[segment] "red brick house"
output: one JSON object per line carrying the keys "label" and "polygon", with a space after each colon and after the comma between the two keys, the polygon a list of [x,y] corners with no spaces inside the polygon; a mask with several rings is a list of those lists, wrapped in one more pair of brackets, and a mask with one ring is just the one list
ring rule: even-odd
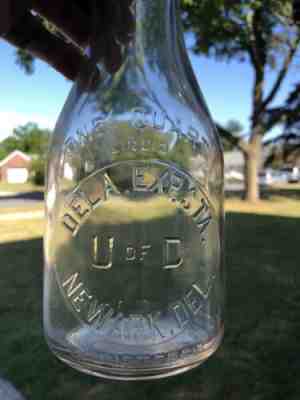
{"label": "red brick house", "polygon": [[29,170],[31,162],[31,157],[24,153],[16,149],[0,162],[0,181],[11,183],[24,183],[28,180],[29,174]]}

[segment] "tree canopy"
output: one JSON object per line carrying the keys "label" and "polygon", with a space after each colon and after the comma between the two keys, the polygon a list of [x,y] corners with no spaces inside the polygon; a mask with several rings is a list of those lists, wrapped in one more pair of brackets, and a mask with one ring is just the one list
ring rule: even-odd
{"label": "tree canopy", "polygon": [[39,128],[36,123],[29,122],[25,125],[14,129],[13,134],[5,139],[0,143],[0,159],[4,158],[7,155],[14,150],[19,150],[29,154],[33,154],[37,156],[41,156],[45,154],[48,143],[50,132],[49,130]]}
{"label": "tree canopy", "polygon": [[[244,129],[243,125],[237,120],[233,120],[229,120],[223,129],[227,131],[227,136],[225,135],[221,135],[221,139],[224,151],[232,151],[242,136]],[[228,140],[228,135],[230,135],[231,140]],[[218,129],[221,130],[221,128]]]}
{"label": "tree canopy", "polygon": [[[299,87],[294,87],[284,103],[279,107],[271,107],[280,89],[299,50],[300,38],[300,29],[293,21],[293,0],[182,0],[185,11],[184,21],[186,28],[194,32],[195,42],[192,50],[197,54],[201,53],[210,56],[226,60],[236,59],[249,62],[253,66],[255,78],[253,93],[253,106],[252,121],[253,127],[259,119],[264,125],[264,131],[270,130],[277,124],[282,122],[287,118],[294,119],[299,118],[300,110]],[[276,72],[276,77],[270,90],[266,89],[266,75],[270,69]]]}
{"label": "tree canopy", "polygon": [[[295,23],[293,7],[293,0],[181,0],[185,11],[184,20],[186,29],[192,31],[195,38],[193,50],[196,54],[202,53],[208,56],[229,61],[233,59],[249,63],[253,70],[253,87],[249,115],[251,123],[250,131],[247,140],[233,136],[227,129],[219,129],[221,135],[226,136],[233,145],[240,147],[245,156],[246,166],[246,196],[248,200],[255,201],[259,199],[259,188],[258,173],[261,165],[262,141],[263,136],[278,125],[294,126],[300,122],[300,104],[299,83],[290,88],[290,92],[283,101],[278,102],[278,95],[292,66],[296,61],[296,57],[300,52],[300,27]],[[275,78],[270,82],[270,70]]]}

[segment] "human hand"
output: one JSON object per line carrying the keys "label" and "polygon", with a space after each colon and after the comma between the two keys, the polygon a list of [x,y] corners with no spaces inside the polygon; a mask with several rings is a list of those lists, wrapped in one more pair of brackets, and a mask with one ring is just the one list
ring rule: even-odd
{"label": "human hand", "polygon": [[[98,60],[102,59],[108,70],[113,71],[119,67],[121,60],[121,45],[129,41],[133,26],[133,20],[130,10],[131,0],[21,0],[2,0],[0,18],[0,35],[6,40],[17,47],[25,49],[35,56],[45,61],[69,79],[74,80],[83,64],[90,61],[84,51],[87,46],[92,44],[96,34],[98,43],[97,50]],[[54,32],[47,30],[42,21],[41,16],[52,23],[57,28]]]}

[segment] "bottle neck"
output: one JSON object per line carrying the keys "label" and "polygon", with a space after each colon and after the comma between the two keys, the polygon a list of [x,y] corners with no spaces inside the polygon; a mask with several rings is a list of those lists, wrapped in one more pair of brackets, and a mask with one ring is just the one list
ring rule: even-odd
{"label": "bottle neck", "polygon": [[176,33],[178,21],[177,22],[178,13],[177,0],[136,0],[133,6],[133,9],[135,21],[135,30],[133,36],[133,40],[131,44],[133,50],[139,62],[154,63],[162,62],[174,52],[177,48]]}
{"label": "bottle neck", "polygon": [[[130,13],[133,23],[128,24],[128,31],[124,32],[124,36],[128,35],[129,40],[124,41],[116,35],[114,35],[113,30],[107,20],[101,20],[101,16],[97,20],[97,11],[95,14],[95,32],[91,39],[90,45],[87,51],[92,64],[97,64],[102,75],[114,75],[127,61],[131,62],[132,60],[141,67],[149,65],[152,69],[163,68],[165,69],[171,58],[178,53],[178,34],[177,30],[178,24],[178,0],[125,0],[129,7],[126,11]],[[107,26],[107,34],[103,35],[100,27]]]}

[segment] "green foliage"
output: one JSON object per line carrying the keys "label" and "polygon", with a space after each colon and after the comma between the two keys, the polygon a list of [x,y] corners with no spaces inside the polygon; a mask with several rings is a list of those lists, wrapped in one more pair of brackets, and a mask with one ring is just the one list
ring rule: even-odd
{"label": "green foliage", "polygon": [[[193,49],[196,54],[200,53],[229,61],[233,59],[249,62],[253,70],[253,85],[251,103],[249,114],[251,125],[248,141],[243,138],[238,140],[233,136],[229,143],[240,148],[247,156],[247,163],[252,164],[252,168],[245,168],[250,172],[246,178],[246,196],[248,200],[257,201],[259,197],[258,181],[257,176],[260,162],[261,138],[277,125],[286,123],[290,127],[300,120],[300,105],[299,86],[294,88],[286,98],[274,106],[278,94],[292,66],[300,52],[300,30],[293,18],[293,0],[181,0],[185,11],[184,18],[185,28],[194,33],[195,39]],[[270,70],[273,70],[272,81],[268,80]]]}
{"label": "green foliage", "polygon": [[27,51],[23,49],[17,49],[16,54],[16,64],[18,65],[23,69],[26,74],[30,75],[34,73],[34,59],[32,55]]}
{"label": "green foliage", "polygon": [[38,158],[33,160],[31,166],[31,179],[34,184],[41,186],[45,184],[45,159],[41,157]]}
{"label": "green foliage", "polygon": [[[86,173],[101,168],[101,159],[98,154],[102,154],[104,158],[111,156],[112,150],[114,162],[119,162],[129,160],[151,160],[156,159],[169,161],[171,160],[184,169],[189,169],[189,165],[192,155],[192,149],[189,141],[183,138],[178,139],[175,146],[171,147],[173,138],[172,134],[161,135],[158,131],[150,127],[134,128],[126,122],[119,122],[117,123],[107,124],[103,127],[98,127],[95,131],[86,133],[78,131],[76,137],[69,141],[66,153],[66,159],[68,163],[74,170],[78,171],[78,179],[83,179]],[[109,138],[111,145],[105,147],[103,140],[105,136]],[[90,171],[85,170],[89,165]]]}
{"label": "green foliage", "polygon": [[225,152],[229,152],[233,150],[235,146],[229,142],[229,141],[225,139],[227,138],[221,137],[221,141],[223,150]]}
{"label": "green foliage", "polygon": [[[30,75],[34,73],[35,69],[35,59],[33,55],[31,53],[24,49],[18,48],[15,53],[16,59],[16,64],[20,66],[20,67],[26,74]],[[48,32],[57,36],[60,36],[61,34],[57,27],[46,18],[41,15],[37,15],[36,17]]]}
{"label": "green foliage", "polygon": [[13,130],[13,135],[3,140],[0,144],[0,159],[5,157],[14,150],[19,150],[32,155],[33,159],[31,166],[31,178],[34,183],[38,185],[43,185],[45,178],[45,156],[49,141],[50,131],[46,129],[40,129],[36,123],[30,122]]}
{"label": "green foliage", "polygon": [[30,122],[23,126],[14,129],[13,135],[3,140],[0,144],[0,158],[2,159],[14,150],[18,150],[22,151],[26,153],[33,154],[40,156],[44,155],[47,149],[50,132],[49,130],[39,128],[37,124]]}
{"label": "green foliage", "polygon": [[229,59],[233,57],[237,57],[241,60],[245,60],[249,55],[255,39],[259,39],[256,56],[263,62],[267,62],[269,66],[274,67],[281,52],[287,49],[287,42],[294,28],[291,24],[292,18],[292,0],[237,0],[233,1],[223,0],[182,0],[183,7],[186,12],[184,20],[187,29],[192,30],[195,34],[196,40],[194,48],[195,52]]}
{"label": "green foliage", "polygon": [[19,148],[19,144],[16,138],[12,136],[10,136],[2,141],[0,144],[0,159],[1,159],[5,158],[8,154],[17,149],[22,150]]}
{"label": "green foliage", "polygon": [[[185,27],[194,33],[195,40],[193,48],[194,52],[227,60],[235,59],[250,62],[254,70],[253,101],[253,107],[250,114],[254,128],[258,123],[262,127],[261,132],[264,134],[282,121],[289,119],[290,123],[300,119],[299,103],[300,105],[299,91],[296,86],[280,107],[274,108],[270,107],[275,99],[289,71],[293,61],[299,53],[300,37],[300,30],[293,20],[293,0],[201,0],[182,0],[182,5],[185,11],[184,18]],[[268,93],[266,82],[267,73],[269,69],[274,69],[275,77],[271,89]]]}
{"label": "green foliage", "polygon": [[[244,129],[243,125],[240,122],[236,120],[229,120],[225,126],[224,128],[228,133],[234,137],[238,138],[242,136],[242,133]],[[219,131],[223,149],[225,152],[228,151],[232,151],[235,147],[234,143],[233,142],[228,140],[228,136],[224,136],[220,130]]]}
{"label": "green foliage", "polygon": [[243,125],[238,121],[236,120],[229,120],[227,123],[225,128],[232,134],[236,136],[240,136],[242,132],[244,129]]}

